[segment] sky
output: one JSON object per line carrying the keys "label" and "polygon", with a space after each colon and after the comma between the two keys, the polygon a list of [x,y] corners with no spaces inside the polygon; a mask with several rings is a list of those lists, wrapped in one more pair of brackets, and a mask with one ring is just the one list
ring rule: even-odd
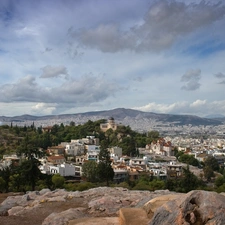
{"label": "sky", "polygon": [[13,116],[26,114],[35,115],[52,115],[108,110],[116,108],[127,108],[150,112],[172,114],[189,114],[203,117],[209,115],[220,114],[225,116],[225,1],[212,0],[207,1],[189,0],[27,0],[0,0],[0,116]]}

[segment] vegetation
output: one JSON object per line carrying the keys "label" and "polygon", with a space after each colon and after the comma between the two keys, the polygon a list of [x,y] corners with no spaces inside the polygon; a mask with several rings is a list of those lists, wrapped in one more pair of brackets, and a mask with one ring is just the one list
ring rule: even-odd
{"label": "vegetation", "polygon": [[[121,126],[114,132],[111,128],[104,133],[100,130],[100,124],[106,121],[100,120],[94,122],[89,120],[88,122],[82,125],[77,125],[72,121],[67,127],[62,124],[53,126],[50,132],[43,132],[41,127],[36,128],[34,124],[30,126],[19,127],[11,125],[0,126],[0,159],[6,154],[16,154],[20,157],[20,161],[8,167],[0,169],[0,192],[38,190],[45,188],[64,188],[68,190],[84,190],[104,184],[98,182],[104,182],[108,185],[113,184],[109,182],[113,179],[114,174],[109,156],[108,147],[117,146],[122,147],[124,155],[133,156],[139,156],[138,147],[144,147],[160,137],[158,131],[150,131],[147,133],[141,134],[131,130],[130,126]],[[53,175],[42,174],[39,169],[39,162],[36,158],[44,156],[48,147],[56,145],[62,142],[68,142],[72,139],[79,139],[88,136],[94,136],[100,139],[101,147],[101,151],[99,157],[99,164],[91,160],[83,164],[83,175],[87,181],[80,183],[67,182],[64,177],[57,174]],[[128,180],[117,185],[135,190],[146,190],[153,191],[159,189],[168,189],[172,191],[183,192],[187,192],[194,189],[207,189],[206,184],[199,178],[194,175],[187,166],[184,170],[183,176],[180,178],[171,179],[163,181],[145,174],[135,181]],[[223,172],[215,158],[210,156],[203,164],[204,177],[207,182],[211,182],[213,177],[215,177],[215,172]],[[176,150],[176,156],[179,161],[188,165],[199,166],[199,162],[193,156],[185,154]],[[215,187],[213,190],[220,192],[225,190],[225,175],[223,174],[215,179]]]}
{"label": "vegetation", "polygon": [[175,155],[179,162],[185,163],[189,165],[195,166],[199,166],[199,161],[192,155],[184,154],[184,152],[180,152],[182,151],[178,152],[177,151],[176,155]]}

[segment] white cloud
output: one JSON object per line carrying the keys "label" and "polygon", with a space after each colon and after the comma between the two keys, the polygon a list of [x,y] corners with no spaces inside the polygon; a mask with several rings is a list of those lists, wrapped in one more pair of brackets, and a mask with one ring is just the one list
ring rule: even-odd
{"label": "white cloud", "polygon": [[31,112],[32,114],[43,115],[49,115],[53,114],[53,113],[56,109],[57,104],[48,104],[41,102],[43,103],[38,103],[35,105],[31,107]]}
{"label": "white cloud", "polygon": [[214,113],[225,115],[225,100],[221,101],[215,101],[209,102],[205,100],[201,100],[199,99],[193,102],[177,102],[170,104],[158,104],[154,102],[148,104],[144,106],[133,108],[135,109],[148,112],[162,113],[175,114],[191,114],[195,115],[204,116],[211,114],[216,114]]}

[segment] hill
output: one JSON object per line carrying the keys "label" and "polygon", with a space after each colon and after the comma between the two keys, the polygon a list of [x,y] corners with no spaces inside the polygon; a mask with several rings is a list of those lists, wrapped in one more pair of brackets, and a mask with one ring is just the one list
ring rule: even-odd
{"label": "hill", "polygon": [[101,119],[107,119],[113,116],[116,122],[128,125],[134,129],[149,129],[149,127],[166,126],[173,126],[184,125],[199,126],[201,125],[206,126],[210,125],[215,126],[223,124],[225,121],[225,117],[223,118],[211,119],[213,118],[202,118],[197,116],[189,115],[162,114],[149,112],[145,112],[137,110],[121,108],[116,108],[116,109],[101,111],[83,112],[85,113],[67,114],[56,115],[38,116],[26,115],[16,116],[12,117],[0,116],[0,122],[8,124],[11,123],[22,125],[31,123],[35,122],[36,126],[39,125],[48,125],[57,124],[61,123],[68,124],[73,121],[77,124],[81,124],[86,122],[89,120],[95,121]]}

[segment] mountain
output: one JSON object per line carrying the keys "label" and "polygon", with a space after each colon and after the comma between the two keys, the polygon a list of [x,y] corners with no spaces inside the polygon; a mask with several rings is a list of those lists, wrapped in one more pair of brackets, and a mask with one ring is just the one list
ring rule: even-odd
{"label": "mountain", "polygon": [[225,116],[220,114],[211,114],[204,117],[205,118],[214,119],[218,119],[225,118]]}
{"label": "mountain", "polygon": [[[203,126],[210,125],[219,125],[225,122],[224,118],[211,119],[213,118],[202,118],[197,116],[189,115],[160,114],[159,113],[145,112],[137,110],[121,108],[116,108],[116,109],[101,111],[95,111],[82,113],[72,114],[51,115],[45,116],[38,116],[26,115],[16,116],[12,117],[0,116],[0,121],[3,123],[24,123],[41,121],[45,121],[46,123],[55,121],[58,123],[62,122],[63,123],[68,123],[71,121],[78,123],[87,122],[85,121],[91,120],[106,119],[113,116],[115,120],[121,123],[126,125],[130,125],[129,123],[157,123],[161,124],[174,125],[190,125],[194,126],[205,125]],[[140,130],[141,128],[141,124],[140,125]]]}

